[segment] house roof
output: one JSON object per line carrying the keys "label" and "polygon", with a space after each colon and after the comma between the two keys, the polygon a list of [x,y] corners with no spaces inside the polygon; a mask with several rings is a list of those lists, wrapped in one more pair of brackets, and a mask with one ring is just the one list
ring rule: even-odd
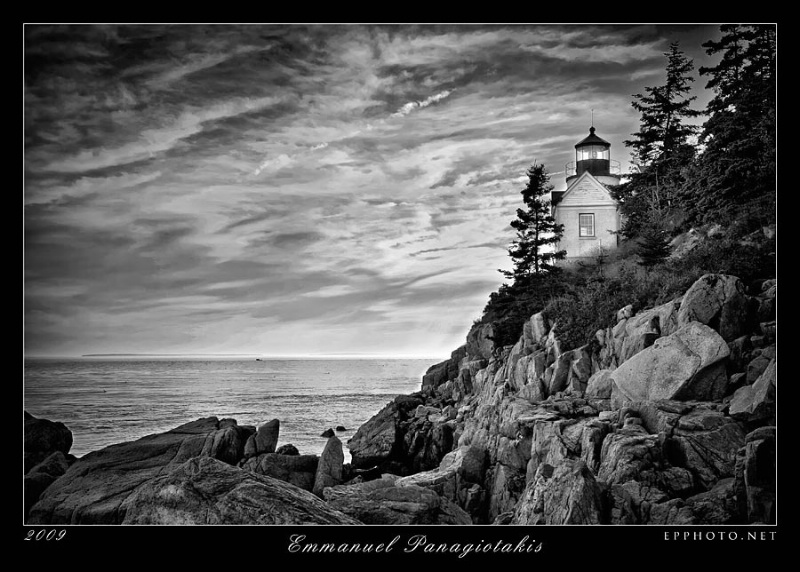
{"label": "house roof", "polygon": [[574,189],[578,188],[583,181],[588,179],[593,184],[591,185],[603,191],[608,196],[610,200],[614,200],[610,193],[609,188],[592,175],[590,172],[586,171],[579,176],[569,184],[568,188],[564,191],[555,191],[551,192],[551,206],[555,206],[562,202],[567,194],[571,193]]}

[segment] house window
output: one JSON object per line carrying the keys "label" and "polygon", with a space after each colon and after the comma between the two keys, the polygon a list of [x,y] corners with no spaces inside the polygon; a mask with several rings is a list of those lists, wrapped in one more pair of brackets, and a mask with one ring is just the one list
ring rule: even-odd
{"label": "house window", "polygon": [[579,237],[594,237],[595,235],[594,214],[579,214]]}

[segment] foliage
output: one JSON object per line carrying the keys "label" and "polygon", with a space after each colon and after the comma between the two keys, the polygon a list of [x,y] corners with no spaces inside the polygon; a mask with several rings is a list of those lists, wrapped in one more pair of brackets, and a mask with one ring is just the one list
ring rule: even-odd
{"label": "foliage", "polygon": [[670,237],[661,221],[655,216],[651,216],[646,226],[640,232],[638,243],[637,253],[640,259],[640,265],[647,267],[651,267],[664,261],[669,255],[671,251],[670,242]]}
{"label": "foliage", "polygon": [[529,179],[526,186],[521,192],[526,209],[517,208],[517,218],[509,224],[516,230],[516,237],[508,253],[514,262],[514,269],[510,271],[500,271],[506,277],[515,281],[526,279],[532,275],[538,275],[555,270],[554,262],[564,259],[566,251],[557,251],[549,249],[560,241],[563,231],[563,226],[556,223],[550,211],[549,200],[544,199],[545,195],[549,196],[553,188],[549,181],[549,177],[544,166],[534,164],[526,173]]}
{"label": "foliage", "polygon": [[720,63],[710,68],[700,68],[700,74],[710,77],[706,86],[716,94],[708,104],[709,120],[704,124],[700,139],[704,151],[693,164],[681,189],[682,199],[694,223],[717,222],[728,224],[741,218],[748,221],[744,231],[750,231],[773,220],[775,215],[776,139],[776,33],[774,25],[723,25],[721,40],[703,43],[708,55],[721,55]]}
{"label": "foliage", "polygon": [[539,273],[541,274],[522,277],[510,284],[504,284],[495,292],[491,294],[483,313],[482,322],[494,324],[493,342],[499,347],[515,344],[521,334],[524,323],[532,315],[542,310],[548,301],[559,292],[562,286],[561,273]]}
{"label": "foliage", "polygon": [[767,238],[760,230],[745,239],[738,238],[739,233],[734,229],[706,238],[696,247],[680,258],[670,261],[669,270],[677,274],[718,273],[737,276],[746,284],[759,279],[776,277],[775,242],[774,238]]}
{"label": "foliage", "polygon": [[641,114],[639,132],[632,134],[633,139],[625,141],[626,146],[631,147],[634,161],[645,168],[649,168],[669,160],[673,155],[687,144],[689,137],[696,132],[696,127],[684,121],[699,116],[700,112],[691,108],[692,103],[697,97],[687,97],[694,78],[689,75],[694,68],[693,62],[682,53],[677,42],[673,42],[665,54],[667,59],[666,74],[666,81],[663,85],[644,88],[647,95],[635,94],[632,106]]}
{"label": "foliage", "polygon": [[689,97],[690,85],[694,78],[689,75],[694,67],[693,62],[683,54],[676,43],[672,43],[666,55],[666,82],[662,85],[645,88],[645,94],[634,94],[632,105],[640,114],[640,129],[624,144],[632,150],[632,158],[636,169],[625,183],[611,190],[611,194],[620,204],[625,221],[621,230],[623,236],[630,237],[637,236],[642,229],[647,228],[647,221],[654,213],[659,217],[663,217],[666,211],[679,206],[676,200],[685,183],[684,171],[694,158],[695,150],[690,138],[697,133],[697,127],[687,122],[701,113],[690,106],[696,97]]}
{"label": "foliage", "polygon": [[501,286],[497,292],[491,294],[484,311],[482,322],[492,322],[494,326],[494,344],[501,346],[515,343],[521,334],[524,322],[533,314],[541,310],[549,298],[553,296],[559,283],[556,278],[561,270],[553,264],[565,257],[565,251],[556,251],[553,247],[561,238],[563,226],[556,223],[550,212],[549,201],[545,199],[553,189],[544,165],[535,164],[527,170],[528,181],[521,193],[526,209],[517,208],[517,217],[509,225],[516,230],[515,239],[508,251],[513,263],[513,271],[499,270],[511,282]]}
{"label": "foliage", "polygon": [[775,242],[758,232],[745,240],[734,238],[732,233],[720,233],[703,240],[693,249],[681,257],[665,259],[646,268],[634,263],[631,257],[624,258],[607,268],[604,275],[582,273],[571,277],[570,283],[563,285],[562,294],[551,299],[543,310],[549,320],[557,322],[555,328],[566,350],[590,343],[597,331],[614,325],[617,310],[631,303],[635,311],[663,304],[681,295],[701,276],[707,273],[720,273],[738,276],[746,285],[754,280],[775,277]]}

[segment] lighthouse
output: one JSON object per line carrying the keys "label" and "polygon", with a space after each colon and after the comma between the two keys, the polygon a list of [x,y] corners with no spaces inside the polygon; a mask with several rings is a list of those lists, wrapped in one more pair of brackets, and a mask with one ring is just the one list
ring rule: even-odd
{"label": "lighthouse", "polygon": [[562,237],[557,249],[566,251],[566,261],[574,261],[594,257],[601,252],[615,249],[618,245],[618,233],[620,226],[620,216],[618,204],[608,190],[620,183],[619,163],[611,159],[611,145],[596,134],[596,128],[592,125],[589,130],[589,135],[575,144],[575,159],[565,164],[567,190],[552,192],[551,201],[553,215],[557,223],[564,225]]}

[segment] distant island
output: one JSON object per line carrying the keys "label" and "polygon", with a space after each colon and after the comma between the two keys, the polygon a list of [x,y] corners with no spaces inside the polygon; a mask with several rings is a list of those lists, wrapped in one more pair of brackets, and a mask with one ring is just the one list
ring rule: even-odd
{"label": "distant island", "polygon": [[83,354],[79,357],[252,357],[259,354],[221,354],[199,353],[168,353],[164,354],[148,353],[102,353],[100,354]]}

